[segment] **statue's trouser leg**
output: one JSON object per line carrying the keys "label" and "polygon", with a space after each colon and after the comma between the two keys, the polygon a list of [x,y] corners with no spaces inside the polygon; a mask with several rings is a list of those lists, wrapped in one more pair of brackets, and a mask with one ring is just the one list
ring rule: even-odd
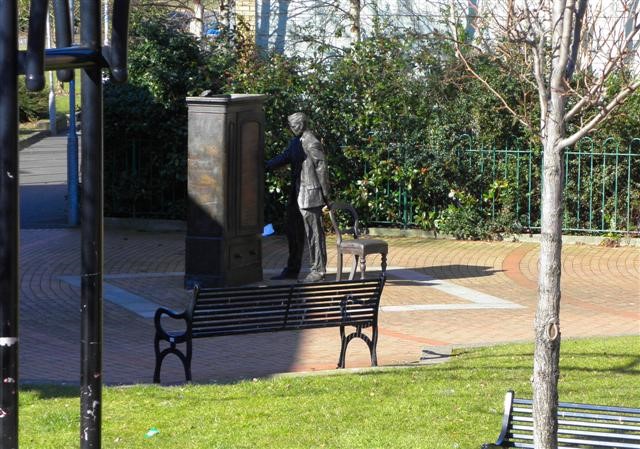
{"label": "statue's trouser leg", "polygon": [[325,235],[322,223],[322,207],[313,207],[315,208],[303,209],[300,210],[303,218],[307,241],[309,249],[311,266],[311,271],[319,273],[323,275],[326,273],[326,267],[327,259]]}
{"label": "statue's trouser leg", "polygon": [[287,270],[292,273],[297,273],[300,271],[306,237],[305,236],[305,227],[300,210],[295,200],[290,202],[287,206],[286,221],[286,233],[289,249],[289,255],[287,263]]}

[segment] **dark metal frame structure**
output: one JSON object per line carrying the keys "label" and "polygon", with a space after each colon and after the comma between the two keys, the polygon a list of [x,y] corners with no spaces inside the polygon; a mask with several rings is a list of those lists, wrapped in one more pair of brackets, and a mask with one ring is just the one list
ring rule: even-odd
{"label": "dark metal frame structure", "polygon": [[74,68],[82,68],[82,98],[83,110],[81,236],[82,281],[81,294],[81,403],[80,448],[101,448],[103,296],[103,149],[102,68],[109,67],[113,81],[124,82],[127,77],[127,41],[129,0],[113,0],[112,47],[101,47],[100,0],[80,0],[81,45],[72,47],[70,15],[66,0],[54,0],[58,49],[45,49],[45,28],[48,0],[31,0],[27,51],[18,51],[18,19],[17,0],[0,0],[0,381],[0,448],[18,449],[18,400],[19,222],[18,111],[18,75],[24,74],[27,90],[41,90],[44,86],[44,71],[57,70],[60,81],[70,81]]}

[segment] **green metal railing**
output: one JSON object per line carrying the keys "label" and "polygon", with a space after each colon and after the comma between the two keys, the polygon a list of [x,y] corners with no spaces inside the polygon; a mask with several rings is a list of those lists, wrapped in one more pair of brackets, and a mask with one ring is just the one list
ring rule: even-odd
{"label": "green metal railing", "polygon": [[[526,228],[533,229],[539,226],[540,203],[535,199],[540,197],[540,178],[541,168],[536,160],[541,156],[530,147],[522,148],[518,146],[498,148],[492,145],[488,146],[482,145],[474,146],[473,140],[470,136],[466,135],[461,138],[467,142],[466,147],[458,148],[458,154],[465,157],[479,167],[481,182],[475,186],[477,196],[482,206],[491,208],[491,218],[495,219],[500,207],[508,206],[515,209],[515,215]],[[501,196],[497,192],[500,188],[503,192]],[[509,204],[504,204],[506,199]]]}
{"label": "green metal railing", "polygon": [[[397,226],[404,227],[415,226],[414,217],[415,205],[411,178],[403,175],[413,169],[413,165],[407,158],[407,148],[401,144],[391,143],[383,150],[384,156],[379,158],[381,162],[376,170],[371,169],[365,160],[364,165],[365,180],[370,180],[376,173],[381,181],[379,187],[374,188],[372,199],[369,203],[369,223],[385,226]],[[391,203],[392,207],[379,208],[375,206],[381,204],[384,196],[386,203]]]}
{"label": "green metal railing", "polygon": [[105,205],[106,213],[118,217],[137,217],[165,219],[170,218],[183,218],[186,201],[186,169],[178,180],[168,163],[166,156],[158,152],[149,141],[137,139],[129,139],[126,148],[120,148],[117,154],[110,153],[108,148],[105,153]]}
{"label": "green metal railing", "polygon": [[[446,196],[452,188],[464,190],[473,197],[486,216],[496,220],[508,212],[525,229],[535,231],[540,229],[542,149],[525,145],[497,146],[477,143],[469,134],[459,137],[451,149],[439,149],[426,143],[379,145],[370,165],[364,159],[353,166],[364,166],[364,175],[357,181],[362,190],[358,198],[367,198],[357,205],[369,225],[430,228],[434,218],[453,201]],[[599,142],[587,137],[564,153],[564,195],[563,230],[569,232],[606,233],[628,233],[640,235],[640,137],[623,144],[612,138]],[[184,174],[176,179],[175,171],[168,170],[168,160],[143,141],[132,141],[127,151],[116,157],[107,152],[105,156],[105,198],[108,212],[116,216],[137,216],[163,218],[175,218],[183,215],[187,192]],[[451,175],[428,176],[436,163],[449,164]],[[435,150],[440,152],[438,158],[433,157]]]}
{"label": "green metal railing", "polygon": [[[569,232],[640,234],[640,138],[635,138],[624,144],[611,137],[599,143],[590,138],[586,138],[564,152],[564,195],[563,230]],[[492,145],[477,144],[471,136],[465,135],[460,137],[454,151],[460,163],[464,165],[465,178],[451,181],[477,198],[479,206],[494,219],[507,208],[514,213],[523,228],[535,231],[540,229],[542,156],[542,149],[517,145],[498,148]],[[416,180],[410,176],[411,170],[416,171],[416,156],[409,162],[406,149],[399,145],[390,145],[386,151],[386,171],[378,169],[378,177],[386,177],[385,185],[376,188],[371,203],[378,206],[380,195],[393,204],[385,210],[373,210],[369,217],[371,224],[393,225],[405,227],[421,225],[415,221],[416,204],[414,195],[426,194],[415,189]],[[365,178],[374,172],[365,166]],[[436,212],[447,204],[441,204],[433,208]],[[420,151],[428,152],[430,148],[426,147]]]}
{"label": "green metal railing", "polygon": [[565,230],[570,231],[609,232],[638,232],[640,228],[640,209],[640,143],[640,139],[635,138],[624,148],[619,141],[612,138],[607,139],[599,145],[590,138],[586,138],[573,148],[565,153]]}

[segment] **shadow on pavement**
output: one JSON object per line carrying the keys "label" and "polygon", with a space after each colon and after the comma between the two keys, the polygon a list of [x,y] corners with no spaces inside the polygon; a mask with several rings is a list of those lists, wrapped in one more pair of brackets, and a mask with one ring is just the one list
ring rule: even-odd
{"label": "shadow on pavement", "polygon": [[388,269],[388,274],[391,278],[386,281],[392,283],[397,286],[407,286],[414,285],[418,282],[429,285],[431,279],[440,281],[445,280],[456,279],[475,278],[491,276],[495,274],[503,272],[505,270],[498,270],[490,266],[465,265],[457,264],[444,265],[428,267],[420,267],[410,268],[411,271],[424,275],[424,279],[417,277],[413,280],[393,279],[394,272],[399,270]]}
{"label": "shadow on pavement", "polygon": [[20,227],[23,229],[46,228],[58,228],[67,226],[67,207],[66,202],[67,188],[67,184],[50,184],[46,185],[27,185],[20,186]]}

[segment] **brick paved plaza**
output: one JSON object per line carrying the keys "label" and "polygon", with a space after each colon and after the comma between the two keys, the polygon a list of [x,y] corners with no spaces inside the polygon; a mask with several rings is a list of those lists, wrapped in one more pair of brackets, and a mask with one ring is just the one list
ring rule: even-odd
{"label": "brick paved plaza", "polygon": [[[532,340],[532,324],[535,311],[538,246],[535,242],[464,242],[438,239],[386,238],[390,243],[388,281],[382,296],[378,353],[381,365],[418,363],[425,349],[434,357],[449,353],[451,347]],[[20,367],[22,381],[80,382],[80,230],[65,227],[66,145],[62,136],[43,140],[21,151],[21,218],[22,228],[20,262],[21,276]],[[185,239],[184,232],[139,232],[107,228],[105,234],[104,381],[110,383],[151,382],[153,371],[153,312],[160,305],[182,310],[191,298],[183,286]],[[640,246],[607,247],[588,245],[565,244],[563,254],[563,291],[561,325],[564,338],[618,335],[640,335]],[[337,363],[340,342],[338,328],[200,340],[194,343],[193,373],[195,382],[222,381],[287,372],[333,369]],[[278,236],[263,239],[265,280],[281,270],[287,258],[286,239]],[[347,367],[367,367],[370,359],[365,344],[357,340],[348,347]],[[178,359],[170,355],[163,366],[163,382],[183,382],[184,376]],[[335,240],[329,239],[329,269],[335,271]],[[380,261],[373,257],[368,264],[368,274],[375,277]],[[41,229],[46,217],[46,226],[59,226],[55,229]]]}
{"label": "brick paved plaza", "polygon": [[[446,354],[451,347],[532,340],[532,324],[535,311],[538,244],[531,242],[464,242],[440,239],[386,238],[390,243],[388,281],[381,301],[379,355],[380,365],[418,363],[424,350]],[[111,384],[151,383],[154,360],[152,313],[159,304],[181,310],[188,303],[190,293],[183,289],[184,253],[184,232],[145,232],[107,228],[105,235],[104,381]],[[78,229],[26,229],[21,232],[21,288],[20,367],[22,381],[78,383],[79,375],[80,234]],[[640,248],[632,246],[612,247],[566,244],[563,253],[563,290],[561,322],[563,338],[622,335],[640,335]],[[194,343],[193,375],[196,382],[223,381],[289,372],[334,369],[339,353],[338,329],[317,330],[199,340]],[[287,254],[285,239],[279,236],[264,238],[264,276],[266,280],[281,269]],[[370,361],[364,343],[354,342],[347,353],[347,367],[366,367]],[[170,355],[163,366],[163,382],[181,382],[184,378],[178,359]],[[334,240],[329,241],[329,269],[335,274]],[[380,261],[376,257],[368,261],[368,274],[375,277]]]}

